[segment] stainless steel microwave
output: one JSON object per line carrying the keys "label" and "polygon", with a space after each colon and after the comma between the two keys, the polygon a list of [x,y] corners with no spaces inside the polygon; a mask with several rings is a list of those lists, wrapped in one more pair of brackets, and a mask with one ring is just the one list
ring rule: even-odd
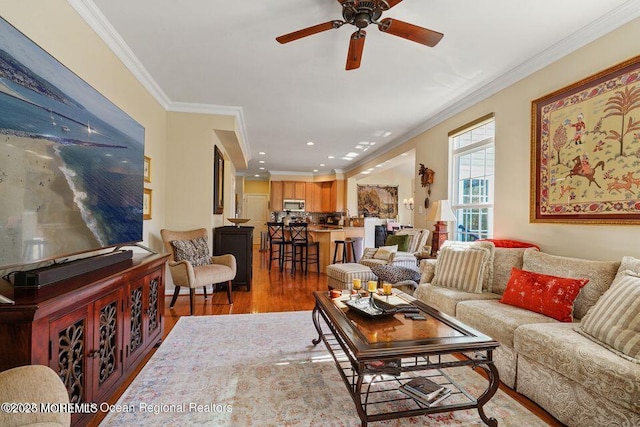
{"label": "stainless steel microwave", "polygon": [[303,200],[298,200],[287,199],[283,200],[283,211],[301,212],[305,211],[305,201]]}

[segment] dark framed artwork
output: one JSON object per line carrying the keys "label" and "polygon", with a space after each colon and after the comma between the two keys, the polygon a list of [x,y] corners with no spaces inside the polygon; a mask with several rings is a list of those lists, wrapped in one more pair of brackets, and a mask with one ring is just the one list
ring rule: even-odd
{"label": "dark framed artwork", "polygon": [[222,214],[224,206],[224,159],[220,151],[217,146],[215,146],[214,159],[214,189],[213,196],[214,200],[213,207],[213,214]]}
{"label": "dark framed artwork", "polygon": [[588,223],[599,224],[640,224],[640,55],[532,102],[531,183],[530,222]]}

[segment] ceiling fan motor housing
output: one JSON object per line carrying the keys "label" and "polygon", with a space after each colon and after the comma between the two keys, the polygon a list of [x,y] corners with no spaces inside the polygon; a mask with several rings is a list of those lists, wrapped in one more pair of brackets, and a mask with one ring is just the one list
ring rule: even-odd
{"label": "ceiling fan motor housing", "polygon": [[374,23],[379,19],[382,14],[382,12],[388,8],[387,4],[383,1],[359,1],[355,3],[349,2],[342,3],[344,7],[343,12],[343,17],[345,21],[361,29],[367,27],[369,24]]}

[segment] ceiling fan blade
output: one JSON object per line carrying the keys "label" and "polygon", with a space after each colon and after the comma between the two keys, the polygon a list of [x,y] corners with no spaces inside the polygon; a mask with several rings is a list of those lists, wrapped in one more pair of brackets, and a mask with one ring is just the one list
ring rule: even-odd
{"label": "ceiling fan blade", "polygon": [[280,43],[283,44],[293,41],[315,34],[328,30],[340,28],[344,23],[343,21],[334,20],[313,26],[280,36],[275,39]]}
{"label": "ceiling fan blade", "polygon": [[346,70],[351,70],[356,69],[360,67],[366,34],[365,30],[361,30],[354,32],[351,36],[346,64]]}
{"label": "ceiling fan blade", "polygon": [[425,45],[432,47],[436,45],[442,38],[444,34],[424,28],[392,18],[386,18],[381,20],[378,27],[380,31],[385,32],[400,37]]}
{"label": "ceiling fan blade", "polygon": [[403,1],[401,0],[386,0],[386,2],[389,6],[389,9],[393,7],[399,3]]}

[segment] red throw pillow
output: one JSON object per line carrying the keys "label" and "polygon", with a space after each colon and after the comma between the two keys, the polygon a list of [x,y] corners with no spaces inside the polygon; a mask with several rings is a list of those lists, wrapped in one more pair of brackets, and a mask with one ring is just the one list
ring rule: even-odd
{"label": "red throw pillow", "polygon": [[588,283],[590,279],[581,279],[565,278],[525,271],[514,267],[504,293],[500,302],[534,311],[564,322],[572,322],[573,302],[578,295],[582,287]]}
{"label": "red throw pillow", "polygon": [[481,239],[477,241],[488,241],[494,243],[495,247],[508,248],[526,248],[533,247],[540,250],[539,246],[535,244],[531,243],[514,240],[506,239]]}

